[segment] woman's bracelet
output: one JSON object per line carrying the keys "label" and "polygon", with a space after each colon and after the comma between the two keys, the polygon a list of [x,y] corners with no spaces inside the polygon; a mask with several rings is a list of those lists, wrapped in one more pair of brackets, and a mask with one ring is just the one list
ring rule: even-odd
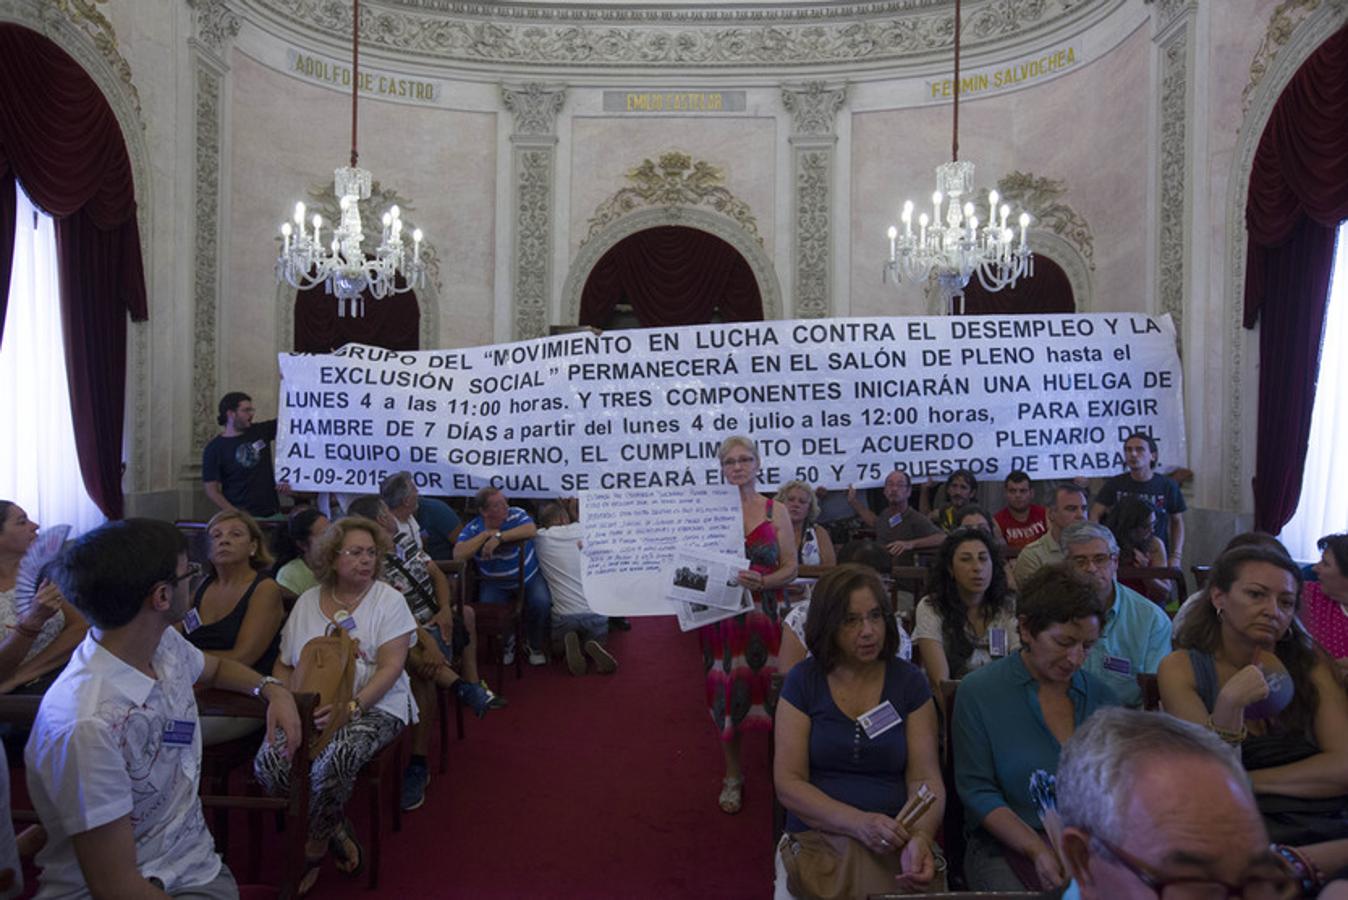
{"label": "woman's bracelet", "polygon": [[1248,735],[1248,730],[1244,722],[1238,732],[1225,729],[1215,724],[1210,714],[1207,720],[1207,727],[1217,735],[1223,741],[1233,746],[1239,746],[1245,741]]}
{"label": "woman's bracelet", "polygon": [[1304,896],[1311,897],[1315,896],[1323,884],[1323,875],[1309,858],[1297,848],[1288,845],[1278,844],[1272,844],[1271,849],[1286,865],[1289,871],[1299,884]]}

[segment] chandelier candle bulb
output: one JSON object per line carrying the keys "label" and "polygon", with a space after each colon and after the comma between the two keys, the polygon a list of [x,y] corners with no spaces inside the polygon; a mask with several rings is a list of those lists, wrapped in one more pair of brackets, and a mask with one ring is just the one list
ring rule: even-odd
{"label": "chandelier candle bulb", "polygon": [[941,191],[937,191],[932,194],[932,199],[934,210],[932,221],[938,227],[941,220],[941,206],[943,198]]}
{"label": "chandelier candle bulb", "polygon": [[989,222],[995,221],[1000,197],[999,193],[995,189],[990,191],[988,196],[989,202],[990,213]]}
{"label": "chandelier candle bulb", "polygon": [[413,239],[414,243],[413,254],[413,258],[414,262],[419,262],[420,252],[420,244],[422,240],[423,234],[422,230],[418,228],[413,230]]}
{"label": "chandelier candle bulb", "polygon": [[911,225],[912,221],[913,203],[910,201],[905,201],[901,218],[905,226],[905,237],[910,238],[912,237]]}
{"label": "chandelier candle bulb", "polygon": [[1026,232],[1030,219],[1029,213],[1021,213],[1019,218],[1020,230],[1020,248],[1023,250],[1026,246]]}
{"label": "chandelier candle bulb", "polygon": [[925,247],[927,242],[926,230],[929,222],[929,218],[926,213],[922,213],[919,217],[920,235],[919,241],[921,245]]}
{"label": "chandelier candle bulb", "polygon": [[887,234],[889,241],[889,256],[890,262],[896,261],[896,250],[897,228],[891,225],[888,230]]}
{"label": "chandelier candle bulb", "polygon": [[305,222],[306,209],[304,202],[297,202],[295,206],[294,217],[295,225],[302,229]]}

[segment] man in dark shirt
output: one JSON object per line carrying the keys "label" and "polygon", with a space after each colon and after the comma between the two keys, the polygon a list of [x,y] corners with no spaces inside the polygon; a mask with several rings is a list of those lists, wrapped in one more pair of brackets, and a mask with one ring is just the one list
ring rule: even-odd
{"label": "man in dark shirt", "polygon": [[222,510],[242,509],[259,518],[279,515],[280,506],[273,468],[270,444],[278,436],[276,419],[254,423],[255,408],[250,397],[242,392],[230,392],[220,399],[218,421],[225,429],[203,449],[202,478],[206,495]]}
{"label": "man in dark shirt", "polygon": [[1185,534],[1182,513],[1186,512],[1187,506],[1178,483],[1155,470],[1159,460],[1156,440],[1144,432],[1135,432],[1124,441],[1124,456],[1127,472],[1108,479],[1102,487],[1091,507],[1090,517],[1092,521],[1099,522],[1121,496],[1134,496],[1155,510],[1153,531],[1167,548],[1169,566],[1180,568]]}

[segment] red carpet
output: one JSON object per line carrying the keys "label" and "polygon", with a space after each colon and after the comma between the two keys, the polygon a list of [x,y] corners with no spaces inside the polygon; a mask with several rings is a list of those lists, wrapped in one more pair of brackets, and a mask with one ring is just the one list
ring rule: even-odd
{"label": "red carpet", "polygon": [[[746,802],[739,816],[727,816],[715,805],[724,764],[703,700],[701,657],[696,636],[679,633],[673,617],[633,619],[633,631],[613,634],[610,646],[621,667],[614,676],[571,677],[562,662],[527,670],[519,682],[508,672],[505,690],[511,705],[478,721],[468,716],[464,741],[452,740],[449,774],[437,774],[435,746],[430,757],[433,773],[425,807],[405,815],[401,833],[385,832],[380,885],[376,892],[340,876],[328,863],[312,896],[321,898],[420,897],[509,898],[766,898],[772,896],[771,797],[766,734],[745,736]],[[359,835],[368,841],[362,797],[351,803]],[[267,847],[267,871],[276,871],[275,845]],[[236,874],[243,875],[242,853],[230,857]]]}

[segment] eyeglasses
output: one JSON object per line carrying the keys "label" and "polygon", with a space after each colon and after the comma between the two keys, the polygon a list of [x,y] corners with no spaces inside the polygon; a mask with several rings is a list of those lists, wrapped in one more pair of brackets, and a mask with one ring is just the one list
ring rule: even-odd
{"label": "eyeglasses", "polygon": [[1299,886],[1270,852],[1254,862],[1239,883],[1233,884],[1223,881],[1190,877],[1166,879],[1152,871],[1142,863],[1097,835],[1091,835],[1092,846],[1104,855],[1109,857],[1126,869],[1162,900],[1264,900],[1290,900],[1301,895]]}
{"label": "eyeglasses", "polygon": [[750,465],[756,462],[756,458],[752,456],[742,456],[738,457],[729,457],[722,461],[723,467],[728,468],[738,465]]}
{"label": "eyeglasses", "polygon": [[1111,561],[1117,559],[1117,554],[1097,554],[1092,556],[1073,556],[1069,557],[1069,561],[1078,569],[1083,570],[1088,570],[1094,568],[1103,568],[1108,565]]}
{"label": "eyeglasses", "polygon": [[352,558],[366,557],[371,558],[376,558],[378,554],[377,548],[372,547],[354,547],[339,550],[338,555],[346,556]]}
{"label": "eyeglasses", "polygon": [[188,562],[185,573],[176,574],[164,581],[171,586],[175,586],[181,581],[185,579],[190,579],[201,574],[203,570],[203,566],[195,562]]}
{"label": "eyeglasses", "polygon": [[842,627],[846,629],[856,629],[861,627],[863,622],[878,625],[882,625],[885,617],[883,610],[877,607],[867,612],[865,616],[853,614],[849,614],[844,617],[842,621]]}

